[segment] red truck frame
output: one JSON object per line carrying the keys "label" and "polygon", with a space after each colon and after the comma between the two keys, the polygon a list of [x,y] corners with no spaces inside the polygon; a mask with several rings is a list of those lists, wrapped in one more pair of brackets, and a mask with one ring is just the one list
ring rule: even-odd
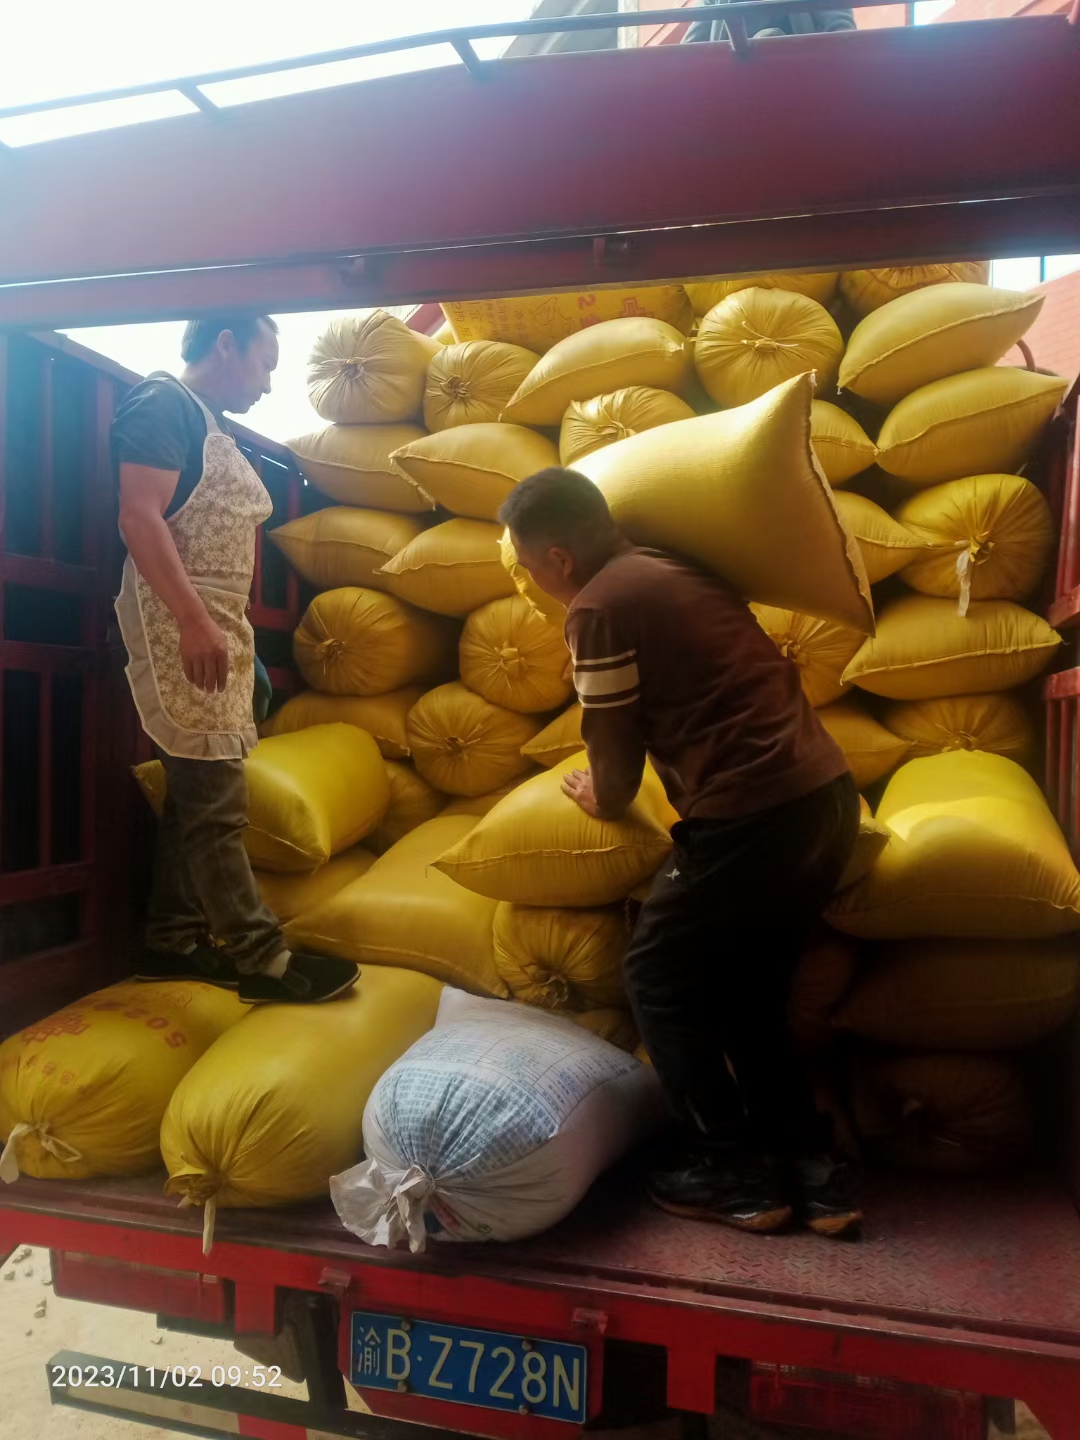
{"label": "red truck frame", "polygon": [[[9,1031],[125,972],[147,821],[127,770],[143,751],[109,618],[120,563],[107,426],[131,375],[42,328],[196,314],[224,303],[280,311],[627,283],[762,268],[821,268],[1080,249],[1080,28],[1064,17],[747,41],[741,24],[779,0],[747,0],[727,8],[735,43],[479,63],[471,42],[489,34],[686,21],[676,10],[439,32],[462,66],[220,111],[204,93],[221,75],[171,82],[202,114],[0,154],[0,711],[0,1016]],[[524,1246],[444,1248],[418,1258],[370,1250],[343,1231],[327,1205],[286,1212],[222,1212],[211,1257],[203,1257],[198,1217],[163,1200],[159,1180],[74,1184],[23,1179],[0,1196],[0,1255],[25,1242],[52,1249],[57,1291],[140,1309],[250,1345],[290,1336],[310,1399],[289,1401],[237,1386],[189,1388],[161,1375],[150,1391],[117,1360],[111,1386],[85,1384],[93,1357],[55,1356],[81,1376],[54,1399],[202,1433],[299,1440],[310,1430],[391,1440],[421,1429],[552,1440],[567,1426],[401,1395],[365,1396],[379,1415],[345,1409],[348,1313],[358,1308],[587,1344],[593,1361],[592,1424],[675,1411],[692,1431],[735,1386],[760,1415],[862,1435],[905,1433],[937,1437],[982,1435],[986,1395],[1025,1398],[1057,1440],[1080,1438],[1080,1228],[1067,1188],[1051,1175],[970,1190],[893,1181],[870,1194],[871,1232],[862,1246],[829,1246],[803,1235],[768,1244],[661,1216],[643,1206],[632,1167],[611,1175],[563,1227]],[[1074,389],[1052,434],[1043,474],[1064,526],[1052,618],[1071,641],[1080,622],[1080,469]],[[1046,682],[1048,788],[1075,851],[1080,842],[1080,667],[1072,657]],[[261,548],[252,606],[261,650],[282,683],[301,589],[269,547]],[[284,521],[311,503],[285,450],[240,430]],[[483,183],[441,153],[451,115],[454,156],[485,157]],[[364,56],[389,46],[364,46],[305,63]],[[215,213],[215,224],[191,233],[190,213]]]}

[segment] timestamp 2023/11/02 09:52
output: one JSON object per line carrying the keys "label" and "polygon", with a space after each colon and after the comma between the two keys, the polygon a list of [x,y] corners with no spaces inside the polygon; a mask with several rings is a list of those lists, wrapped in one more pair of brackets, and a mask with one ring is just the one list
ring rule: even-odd
{"label": "timestamp 2023/11/02 09:52", "polygon": [[163,1389],[169,1386],[193,1389],[208,1387],[218,1389],[230,1386],[245,1386],[256,1389],[274,1389],[282,1387],[282,1371],[277,1365],[226,1366],[218,1365],[208,1368],[198,1365],[151,1366],[125,1363],[80,1366],[55,1364],[49,1367],[49,1381],[52,1388],[120,1388],[126,1386],[137,1389]]}

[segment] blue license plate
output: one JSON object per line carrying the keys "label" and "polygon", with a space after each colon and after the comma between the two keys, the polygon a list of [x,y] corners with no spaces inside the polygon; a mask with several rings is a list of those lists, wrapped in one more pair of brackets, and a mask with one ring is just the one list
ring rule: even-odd
{"label": "blue license plate", "polygon": [[585,1423],[587,1407],[588,1351],[584,1346],[365,1312],[353,1312],[351,1326],[351,1381],[356,1387],[389,1390],[485,1408],[533,1415],[580,1424]]}

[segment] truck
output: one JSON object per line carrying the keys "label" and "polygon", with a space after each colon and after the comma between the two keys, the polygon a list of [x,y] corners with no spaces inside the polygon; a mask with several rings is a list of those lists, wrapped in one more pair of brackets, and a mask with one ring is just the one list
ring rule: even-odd
{"label": "truck", "polygon": [[[150,833],[129,769],[145,755],[110,614],[121,561],[107,433],[114,408],[137,377],[56,333],[55,328],[194,316],[224,307],[274,312],[415,303],[417,324],[434,327],[436,302],[781,269],[821,270],[1080,250],[1080,14],[747,39],[785,0],[741,0],[726,7],[730,43],[620,47],[615,51],[482,60],[477,42],[555,30],[655,26],[676,37],[686,11],[632,9],[442,31],[270,64],[0,110],[0,1031],[8,1034],[127,972]],[[748,1434],[737,1414],[776,1433],[967,1440],[1010,1429],[1010,1401],[1023,1399],[1055,1440],[1080,1438],[1080,1148],[1075,1144],[1080,1051],[1070,1034],[1054,1056],[1065,1146],[1037,1170],[971,1187],[894,1176],[869,1179],[867,1239],[845,1246],[802,1235],[767,1242],[651,1210],[631,1162],[602,1180],[568,1222],[529,1242],[404,1253],[367,1247],[341,1228],[328,1202],[286,1210],[220,1212],[211,1255],[203,1255],[200,1216],[164,1198],[160,1179],[18,1182],[0,1188],[0,1256],[26,1244],[50,1250],[55,1293],[158,1315],[159,1325],[233,1341],[239,1361],[205,1376],[100,1355],[57,1353],[43,1378],[55,1403],[195,1434],[298,1440],[314,1434],[400,1440],[446,1432],[512,1440],[540,1440],[664,1421],[688,1436]],[[1061,665],[1045,682],[1046,789],[1074,853],[1080,853],[1080,450],[1075,386],[1053,426],[1037,474],[1061,522],[1060,556],[1047,614],[1067,640]],[[563,1386],[554,1409],[526,1390],[470,1393],[468,1365],[445,1382],[364,1383],[372,1319],[391,1320],[400,1346],[453,1341],[548,1357]],[[275,684],[285,688],[300,585],[270,546],[260,546],[250,615]],[[180,116],[21,148],[10,137],[39,111],[124,106],[147,96],[168,96]],[[238,426],[238,438],[271,492],[278,524],[310,504],[288,450]],[[331,64],[350,82],[247,104],[231,104],[248,81]],[[384,54],[440,45],[457,64],[358,83],[349,68]],[[306,1400],[275,1393],[274,1370],[306,1382]]]}

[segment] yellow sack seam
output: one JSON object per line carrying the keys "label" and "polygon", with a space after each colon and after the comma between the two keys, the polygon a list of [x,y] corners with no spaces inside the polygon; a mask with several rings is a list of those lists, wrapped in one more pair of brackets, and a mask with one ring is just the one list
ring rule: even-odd
{"label": "yellow sack seam", "polygon": [[917,442],[933,432],[968,423],[980,421],[990,415],[997,415],[1042,403],[1048,399],[1049,391],[1023,398],[969,412],[964,415],[946,418],[928,424],[927,428],[908,438],[880,448],[879,453],[887,456],[892,453]]}
{"label": "yellow sack seam", "polygon": [[[426,570],[443,569],[493,567],[499,570],[504,569],[500,560],[452,560],[448,561],[434,560],[411,566],[402,566],[392,571],[389,567],[397,557],[396,555],[376,573],[398,576],[419,574]],[[499,598],[513,598],[512,595]]]}
{"label": "yellow sack seam", "polygon": [[[1025,296],[1011,307],[988,311],[958,319],[924,332],[913,339],[894,345],[892,349],[881,353],[854,373],[853,378],[858,379],[877,366],[903,351],[911,349],[926,340],[932,340],[962,326],[1014,315],[1018,312],[1032,306],[1033,302]],[[851,388],[846,385],[840,388],[846,389]],[[906,292],[912,295],[917,292]]]}
{"label": "yellow sack seam", "polygon": [[[862,669],[857,672],[859,677],[885,673],[900,672],[914,668],[922,669],[969,659],[1006,658],[1029,655],[1041,650],[1052,650],[1062,643],[1060,640],[1052,644],[1032,645],[1010,650],[983,650],[963,652],[924,660],[914,660]],[[857,684],[857,678],[847,679],[848,672],[854,661],[849,664],[841,678],[843,683]],[[940,699],[960,697],[932,697]]]}
{"label": "yellow sack seam", "polygon": [[[434,956],[430,952],[418,951],[381,944],[373,944],[366,940],[359,942],[365,951],[382,956],[392,957],[386,962],[404,969],[416,970],[433,978],[430,967],[435,964],[458,975],[466,974],[470,980],[476,979],[470,968],[462,965],[456,958],[446,959]],[[305,933],[305,939],[308,943],[312,941],[332,947],[342,943],[341,937],[324,935],[315,931]],[[503,986],[504,998],[511,993],[499,976],[499,983]],[[362,963],[377,965],[378,961],[368,960]]]}
{"label": "yellow sack seam", "polygon": [[[602,370],[616,364],[622,364],[632,360],[658,358],[674,358],[680,354],[685,355],[685,336],[684,343],[678,346],[673,342],[665,342],[665,346],[646,349],[642,348],[633,348],[622,354],[614,354],[601,361],[567,367],[538,382],[522,399],[522,404],[544,394],[545,388],[564,383],[573,376],[586,375],[595,370]],[[620,389],[629,388],[629,385],[622,385]],[[505,423],[522,423],[511,420]],[[583,399],[599,398],[590,396]],[[513,404],[513,396],[508,405]],[[526,384],[529,377],[522,384]]]}

